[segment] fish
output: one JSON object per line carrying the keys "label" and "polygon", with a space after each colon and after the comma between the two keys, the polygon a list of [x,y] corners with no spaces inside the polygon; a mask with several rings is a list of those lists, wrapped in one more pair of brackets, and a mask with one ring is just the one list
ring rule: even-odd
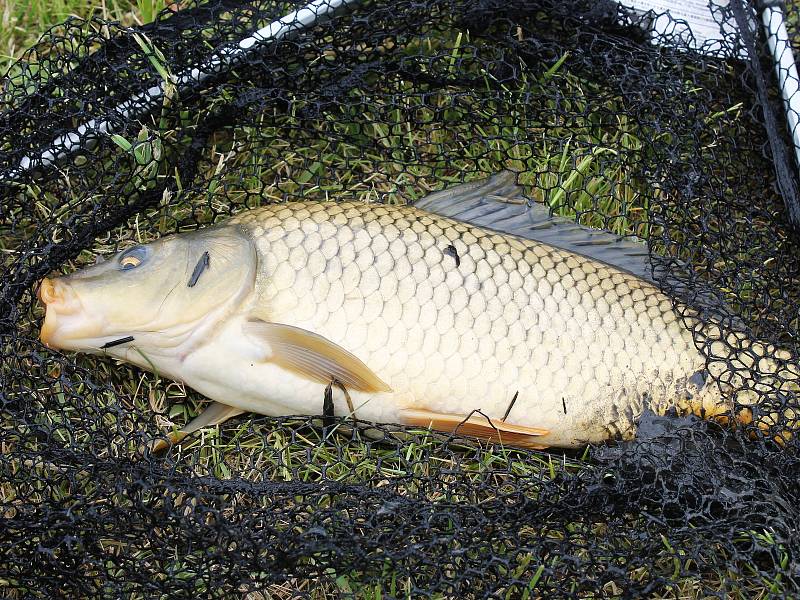
{"label": "fish", "polygon": [[[799,374],[789,355],[734,328],[729,331],[661,291],[647,246],[641,240],[579,225],[526,200],[512,172],[502,172],[487,178],[438,191],[406,206],[342,201],[276,203],[243,211],[222,223],[128,248],[94,266],[42,281],[37,292],[46,309],[39,339],[49,348],[109,356],[184,383],[214,402],[193,421],[167,437],[172,444],[195,431],[246,412],[268,415],[323,415],[431,429],[524,448],[573,447],[633,438],[643,412],[690,414],[736,423],[750,423],[764,389],[796,391]],[[779,421],[775,412],[759,417],[762,428]],[[697,342],[697,331],[711,341],[706,349]]]}

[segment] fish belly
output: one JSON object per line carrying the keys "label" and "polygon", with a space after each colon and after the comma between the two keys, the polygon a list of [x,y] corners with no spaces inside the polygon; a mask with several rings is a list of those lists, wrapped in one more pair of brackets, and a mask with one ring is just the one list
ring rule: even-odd
{"label": "fish belly", "polygon": [[[271,361],[263,359],[265,350],[243,333],[243,326],[249,315],[240,314],[231,318],[218,330],[213,338],[186,358],[181,368],[181,378],[194,389],[213,400],[245,411],[272,416],[301,415],[323,415],[326,385],[286,369]],[[337,386],[331,386],[335,416],[355,416],[371,421],[398,422],[396,393],[369,394],[348,390],[347,395]]]}
{"label": "fish belly", "polygon": [[[421,408],[444,413],[469,415],[473,410],[520,425],[550,430],[544,444],[568,446],[633,435],[636,419],[646,405],[660,413],[702,392],[705,359],[695,347],[692,336],[674,310],[672,301],[651,284],[610,266],[548,245],[497,233],[407,207],[337,203],[304,203],[264,207],[237,218],[254,239],[260,259],[254,310],[265,320],[301,327],[325,337],[355,354],[393,389],[392,393],[360,398],[357,417],[392,421],[405,408]],[[319,394],[310,400],[299,393],[283,401],[305,412],[319,412]]]}

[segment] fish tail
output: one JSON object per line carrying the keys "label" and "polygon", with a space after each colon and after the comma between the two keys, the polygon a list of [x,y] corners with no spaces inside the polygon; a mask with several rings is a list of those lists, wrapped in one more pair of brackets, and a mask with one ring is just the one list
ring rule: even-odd
{"label": "fish tail", "polygon": [[709,361],[701,379],[707,381],[696,389],[697,393],[689,394],[688,403],[679,402],[678,410],[683,413],[687,412],[732,427],[747,427],[755,437],[759,432],[781,444],[788,442],[800,427],[800,365],[796,357],[791,353],[772,344],[754,339],[740,330],[724,335],[720,327],[712,327],[707,330],[708,338],[718,338],[709,345]]}
{"label": "fish tail", "polygon": [[[789,352],[761,342],[754,342],[749,345],[731,361],[730,369],[735,375],[736,392],[732,394],[733,406],[732,412],[734,424],[757,427],[764,435],[783,445],[793,437],[800,426],[800,413],[797,408],[800,398],[800,365]],[[756,430],[752,428],[752,435],[756,435]]]}

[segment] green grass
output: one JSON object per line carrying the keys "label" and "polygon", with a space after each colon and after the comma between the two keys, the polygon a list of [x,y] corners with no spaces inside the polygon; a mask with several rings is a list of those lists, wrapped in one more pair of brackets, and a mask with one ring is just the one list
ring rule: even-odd
{"label": "green grass", "polygon": [[[532,198],[591,226],[600,224],[596,215],[585,213],[596,200],[605,215],[613,215],[609,226],[619,234],[649,235],[644,198],[653,193],[616,158],[621,149],[635,157],[644,145],[635,128],[622,117],[599,123],[588,118],[567,128],[557,123],[536,122],[536,110],[498,117],[497,106],[454,97],[445,92],[425,99],[402,95],[409,89],[403,80],[389,80],[384,98],[368,97],[359,90],[352,91],[350,107],[317,122],[314,134],[305,135],[296,128],[296,116],[266,111],[257,127],[245,128],[235,137],[221,132],[205,155],[206,193],[194,196],[181,191],[114,231],[62,268],[68,273],[126,244],[146,242],[197,221],[209,223],[233,201],[235,211],[290,194],[315,199],[338,197],[346,188],[359,200],[370,201],[381,195],[400,203],[418,198],[446,183],[461,181],[466,171],[473,179],[506,168],[524,172],[521,181]],[[488,472],[510,473],[550,480],[562,472],[577,473],[582,464],[557,454],[525,455],[500,447],[484,453],[465,446],[461,455],[421,460],[442,446],[437,436],[423,436],[400,457],[391,444],[345,442],[346,436],[321,441],[318,430],[301,429],[291,441],[283,430],[257,428],[249,418],[240,418],[221,427],[207,429],[189,438],[173,455],[181,466],[219,477],[314,482],[324,477],[337,480],[423,475],[457,466],[477,481]],[[96,382],[110,385],[116,393],[95,395],[99,403],[127,405],[152,416],[151,430],[166,431],[183,425],[205,407],[205,399],[181,385],[112,361],[81,356],[76,361],[92,373]],[[163,4],[158,0],[87,2],[83,0],[6,0],[0,32],[4,66],[38,38],[43,30],[71,15],[119,19],[129,25],[148,21]],[[128,156],[133,188],[148,189],[159,178],[174,176],[148,159],[157,158],[170,135],[170,122],[161,119],[132,136],[114,138],[122,156]],[[381,584],[362,585],[356,573],[333,573],[325,587],[299,580],[291,590],[278,585],[263,597],[288,597],[293,590],[311,591],[317,598],[331,598],[341,591],[353,591],[363,598],[380,598],[389,593],[402,595],[406,584],[389,573]],[[27,400],[41,404],[43,422],[65,419],[80,421],[81,413],[72,403],[71,395],[89,393],[80,381],[73,390],[40,389]],[[564,56],[536,77],[542,87],[555,79],[573,91],[573,108],[579,114],[592,85],[563,70]],[[527,582],[527,589],[509,590],[509,597],[533,597],[544,568],[531,557],[520,557],[513,573]],[[438,68],[455,69],[459,60],[467,59],[468,32],[457,32],[438,41],[447,54]],[[729,573],[680,580],[680,598],[697,598],[722,586]],[[62,221],[73,208],[35,188],[30,192],[42,217]],[[665,538],[664,552],[652,563],[664,577],[680,571],[676,550]],[[125,457],[139,450],[129,437],[118,434],[98,458]],[[741,581],[751,598],[767,593],[776,582]],[[32,312],[19,326],[34,336],[40,324],[41,312]],[[84,436],[68,443],[93,447],[92,432],[83,429]],[[412,151],[430,159],[418,166],[405,164]],[[727,107],[716,119],[737,119],[737,107]],[[364,114],[376,123],[393,122],[394,126],[361,127]],[[463,123],[466,113],[486,122],[473,128]],[[445,151],[463,157],[453,162],[435,158]],[[621,593],[611,582],[603,590],[608,594]],[[362,155],[360,146],[377,149],[373,155]],[[630,575],[644,580],[653,574],[643,571]],[[49,471],[59,465],[39,465],[34,468]],[[246,173],[246,177],[227,177],[227,172]],[[71,490],[54,490],[67,499]],[[150,60],[160,61],[155,47]],[[53,410],[53,395],[60,407]],[[268,137],[270,144],[256,142]]]}
{"label": "green grass", "polygon": [[163,8],[163,2],[159,0],[139,0],[140,10],[133,6],[127,0],[5,0],[0,9],[0,73],[5,73],[13,60],[18,57],[28,48],[33,45],[46,30],[70,17],[90,18],[94,16],[105,19],[119,20],[126,25],[140,24],[152,20],[154,7]]}

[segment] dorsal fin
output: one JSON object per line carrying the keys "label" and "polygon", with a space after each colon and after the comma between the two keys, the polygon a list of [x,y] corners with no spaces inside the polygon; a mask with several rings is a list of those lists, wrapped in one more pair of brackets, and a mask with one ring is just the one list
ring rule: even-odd
{"label": "dorsal fin", "polygon": [[529,207],[521,189],[516,183],[516,175],[510,171],[502,171],[489,178],[456,186],[430,194],[414,202],[414,206],[426,211],[496,231],[543,243],[597,260],[651,282],[654,278],[647,245],[640,239],[633,236],[621,236],[607,231],[580,225],[565,217],[551,216],[547,207],[535,204]]}
{"label": "dorsal fin", "polygon": [[679,297],[696,309],[718,319],[724,319],[737,329],[748,330],[742,319],[729,308],[721,296],[701,284],[688,288],[677,285],[680,280],[670,276],[679,268],[689,268],[679,259],[662,260],[657,255],[651,263],[647,244],[636,236],[622,236],[603,230],[581,225],[565,217],[551,216],[546,206],[535,204],[530,206],[521,189],[516,183],[516,175],[510,171],[502,171],[488,178],[459,185],[429,194],[413,203],[416,208],[495,231],[543,243],[596,260],[634,275],[659,287],[667,278],[674,287],[673,292],[681,290],[686,294]]}

